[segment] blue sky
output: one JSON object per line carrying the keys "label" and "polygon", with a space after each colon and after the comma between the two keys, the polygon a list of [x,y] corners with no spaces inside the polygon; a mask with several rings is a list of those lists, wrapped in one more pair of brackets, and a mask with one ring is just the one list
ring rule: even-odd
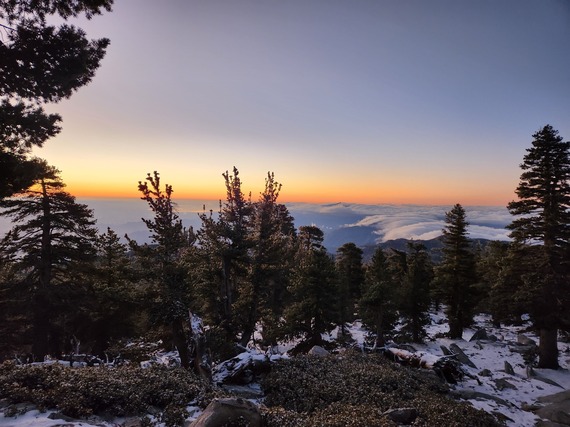
{"label": "blue sky", "polygon": [[221,173],[235,166],[240,170],[246,191],[260,192],[268,170],[284,185],[282,197],[284,201],[503,205],[513,199],[520,172],[519,165],[535,131],[550,122],[566,140],[570,137],[570,2],[563,0],[459,1],[455,0],[363,1],[181,1],[120,0],[111,13],[78,23],[92,37],[109,37],[112,44],[93,82],[67,100],[51,108],[64,116],[63,133],[36,153],[60,168],[71,192],[81,196],[136,196],[136,182],[157,169],[179,197],[216,199],[225,196]]}

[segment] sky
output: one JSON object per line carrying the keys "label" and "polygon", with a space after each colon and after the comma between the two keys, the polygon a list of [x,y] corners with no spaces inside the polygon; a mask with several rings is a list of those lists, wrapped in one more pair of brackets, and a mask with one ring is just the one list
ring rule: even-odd
{"label": "sky", "polygon": [[226,197],[222,173],[237,166],[246,192],[258,195],[270,170],[283,185],[281,202],[327,202],[485,205],[504,206],[514,198],[521,171],[519,166],[535,132],[548,123],[570,140],[570,3],[566,0],[489,0],[469,1],[447,0],[368,1],[312,0],[269,1],[117,0],[112,12],[87,20],[71,21],[84,29],[90,38],[109,37],[112,43],[93,81],[68,99],[47,108],[63,115],[63,132],[34,153],[59,168],[71,194],[82,197],[137,197],[137,182],[156,169],[164,182],[173,185],[175,198],[217,199]]}

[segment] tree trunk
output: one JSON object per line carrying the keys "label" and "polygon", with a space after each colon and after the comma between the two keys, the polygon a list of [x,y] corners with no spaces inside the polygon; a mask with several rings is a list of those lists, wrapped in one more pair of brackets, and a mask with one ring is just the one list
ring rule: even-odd
{"label": "tree trunk", "polygon": [[558,329],[540,329],[540,338],[538,351],[539,353],[539,358],[538,367],[545,369],[559,369],[558,358],[558,350],[557,343]]}
{"label": "tree trunk", "polygon": [[175,319],[172,323],[172,327],[173,341],[178,350],[181,362],[181,366],[186,369],[190,369],[190,355],[188,346],[188,342],[186,338],[184,330],[183,323],[181,319]]}
{"label": "tree trunk", "polygon": [[448,335],[450,339],[462,339],[463,329],[461,325],[460,322],[454,321],[453,322],[450,318],[449,321],[449,330]]}

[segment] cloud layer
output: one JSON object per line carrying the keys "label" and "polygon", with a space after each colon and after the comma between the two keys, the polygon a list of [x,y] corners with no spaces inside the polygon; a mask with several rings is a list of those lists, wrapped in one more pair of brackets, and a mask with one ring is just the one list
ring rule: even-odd
{"label": "cloud layer", "polygon": [[[296,226],[303,225],[298,219],[306,220],[312,219],[311,223],[321,227],[331,242],[332,235],[342,233],[345,238],[351,235],[358,236],[362,240],[362,229],[368,229],[373,235],[371,241],[377,243],[400,238],[422,240],[428,240],[439,236],[445,225],[445,213],[450,210],[452,206],[392,205],[367,205],[340,203],[332,205],[296,204],[288,205],[292,214],[296,219]],[[509,240],[508,231],[504,228],[512,221],[512,217],[504,207],[465,207],[467,219],[469,223],[468,231],[471,238],[481,238],[493,240]],[[350,233],[351,228],[355,233]]]}

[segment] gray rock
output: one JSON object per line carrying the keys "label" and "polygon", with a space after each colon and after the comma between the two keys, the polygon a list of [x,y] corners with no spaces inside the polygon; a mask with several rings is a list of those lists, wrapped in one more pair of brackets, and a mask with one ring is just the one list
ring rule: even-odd
{"label": "gray rock", "polygon": [[62,420],[68,422],[74,421],[74,418],[70,417],[58,412],[55,412],[51,413],[46,417],[52,420]]}
{"label": "gray rock", "polygon": [[489,342],[490,341],[492,342],[496,342],[498,341],[498,337],[496,335],[490,334],[489,334],[487,338]]}
{"label": "gray rock", "polygon": [[246,400],[239,398],[235,399],[229,398],[227,399],[214,399],[197,419],[189,425],[192,427],[220,427],[238,422],[238,420],[251,427],[261,427],[262,418],[257,406]]}
{"label": "gray rock", "polygon": [[413,423],[417,417],[418,413],[417,409],[413,408],[398,408],[396,409],[391,409],[385,412],[381,415],[388,417],[392,421],[398,424],[408,425]]}
{"label": "gray rock", "polygon": [[479,340],[487,340],[488,338],[488,336],[486,330],[482,328],[483,329],[478,329],[469,340],[471,342]]}
{"label": "gray rock", "polygon": [[505,406],[511,406],[511,404],[505,400],[495,396],[484,393],[471,390],[451,390],[450,393],[453,396],[467,400],[473,400],[471,399],[480,400],[491,400]]}
{"label": "gray rock", "polygon": [[570,426],[570,401],[562,401],[564,402],[553,403],[541,408],[536,411],[536,415],[544,419],[557,423],[568,426]]}
{"label": "gray rock", "polygon": [[473,368],[477,368],[477,367],[469,358],[457,344],[453,343],[452,343],[449,348],[450,349],[452,353],[456,355],[458,360],[463,364],[464,364]]}
{"label": "gray rock", "polygon": [[546,420],[538,420],[535,425],[535,427],[568,427],[567,425],[561,424]]}
{"label": "gray rock", "polygon": [[530,338],[523,334],[518,334],[517,339],[517,343],[524,346],[528,346],[531,345],[536,346],[536,342]]}
{"label": "gray rock", "polygon": [[490,377],[492,376],[492,372],[488,369],[484,369],[480,371],[478,375],[481,376],[486,377]]}
{"label": "gray rock", "polygon": [[559,403],[565,401],[570,401],[570,390],[566,390],[552,395],[544,396],[539,397],[537,400],[542,403]]}
{"label": "gray rock", "polygon": [[536,372],[531,378],[545,383],[551,385],[564,389],[564,387],[552,380],[539,375],[536,375]]}
{"label": "gray rock", "polygon": [[454,354],[445,346],[444,345],[440,345],[440,347],[442,351],[445,356],[450,356]]}
{"label": "gray rock", "polygon": [[504,363],[504,369],[507,374],[511,375],[515,375],[515,374],[514,370],[512,366],[509,362],[505,360]]}
{"label": "gray rock", "polygon": [[517,390],[517,387],[513,384],[509,382],[505,379],[504,378],[494,379],[494,381],[497,389],[501,391],[505,389],[510,389]]}
{"label": "gray rock", "polygon": [[316,345],[312,347],[307,354],[313,356],[326,356],[330,354],[327,350],[322,347]]}

